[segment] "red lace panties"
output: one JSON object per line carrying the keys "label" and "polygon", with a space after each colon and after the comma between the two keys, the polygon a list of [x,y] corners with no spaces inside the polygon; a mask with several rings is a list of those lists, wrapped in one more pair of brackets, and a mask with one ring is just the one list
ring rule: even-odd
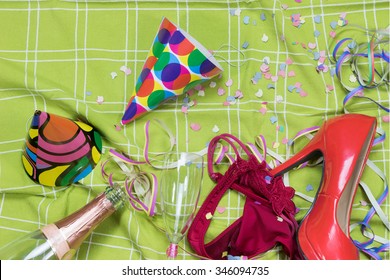
{"label": "red lace panties", "polygon": [[[284,251],[290,259],[301,259],[295,237],[298,225],[295,219],[295,206],[292,200],[295,192],[293,188],[285,186],[280,176],[272,178],[264,160],[261,164],[239,139],[229,134],[223,134],[212,139],[208,149],[208,168],[209,176],[215,181],[216,185],[205,200],[195,217],[189,229],[187,238],[192,248],[199,255],[211,259],[225,259],[229,256],[252,258],[271,249],[277,244],[281,244]],[[217,207],[225,192],[230,189],[238,191],[246,196],[245,203],[242,216],[230,225],[213,240],[205,245],[204,241],[206,233],[212,221],[206,217],[208,213],[214,214]],[[223,175],[213,171],[213,159],[216,146],[220,140],[226,141],[234,150],[236,154],[236,160]],[[242,159],[234,142],[236,142],[248,156],[247,160]]]}

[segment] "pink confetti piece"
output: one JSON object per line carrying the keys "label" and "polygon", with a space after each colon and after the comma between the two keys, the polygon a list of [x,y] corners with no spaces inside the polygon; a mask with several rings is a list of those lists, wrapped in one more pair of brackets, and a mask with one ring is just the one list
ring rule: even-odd
{"label": "pink confetti piece", "polygon": [[282,4],[281,7],[283,10],[287,10],[289,6],[286,4]]}
{"label": "pink confetti piece", "polygon": [[223,106],[229,106],[232,104],[228,101],[224,101],[223,104]]}
{"label": "pink confetti piece", "polygon": [[299,94],[301,97],[306,97],[308,95],[305,91],[301,90]]}
{"label": "pink confetti piece", "polygon": [[389,123],[390,119],[390,116],[389,115],[386,115],[382,116],[382,121],[386,123]]}
{"label": "pink confetti piece", "polygon": [[192,96],[195,92],[195,90],[193,89],[191,89],[186,92],[186,93],[188,96]]}
{"label": "pink confetti piece", "polygon": [[290,58],[287,58],[286,63],[287,65],[291,65],[293,62],[294,61]]}
{"label": "pink confetti piece", "polygon": [[279,76],[284,78],[286,75],[285,71],[284,70],[280,70],[279,72],[278,70],[278,74]]}
{"label": "pink confetti piece", "polygon": [[237,90],[235,93],[235,98],[241,99],[242,97],[243,99],[243,92],[242,94],[241,90]]}
{"label": "pink confetti piece", "polygon": [[301,88],[302,86],[303,85],[299,82],[296,82],[295,85],[296,88]]}
{"label": "pink confetti piece", "polygon": [[285,137],[285,138],[282,139],[282,144],[288,144],[289,140],[289,139]]}
{"label": "pink confetti piece", "polygon": [[263,115],[265,115],[267,111],[267,108],[263,107],[262,106],[259,110],[259,112]]}
{"label": "pink confetti piece", "polygon": [[126,76],[131,74],[131,72],[132,72],[130,68],[127,68],[126,66],[122,66],[121,65],[120,70],[125,73]]}
{"label": "pink confetti piece", "polygon": [[96,101],[100,106],[104,101],[104,97],[102,96],[98,96]]}
{"label": "pink confetti piece", "polygon": [[277,82],[278,80],[278,76],[271,76],[271,79],[273,82]]}
{"label": "pink confetti piece", "polygon": [[363,200],[361,200],[360,203],[362,206],[367,206],[367,202]]}
{"label": "pink confetti piece", "polygon": [[288,77],[295,77],[295,71],[289,71],[288,73]]}
{"label": "pink confetti piece", "polygon": [[264,73],[268,72],[269,70],[269,66],[265,63],[263,63],[260,68],[260,71]]}
{"label": "pink confetti piece", "polygon": [[198,91],[204,90],[204,87],[203,86],[199,84],[200,85],[197,85],[193,88]]}
{"label": "pink confetti piece", "polygon": [[121,125],[115,124],[114,126],[116,131],[121,131],[122,128]]}
{"label": "pink confetti piece", "polygon": [[312,50],[316,48],[317,44],[316,46],[316,43],[309,42],[308,45],[309,49],[313,49]]}
{"label": "pink confetti piece", "polygon": [[335,38],[336,34],[336,32],[332,30],[332,31],[329,32],[330,37]]}
{"label": "pink confetti piece", "polygon": [[272,76],[272,74],[268,72],[266,73],[264,73],[264,78],[268,80],[270,80]]}
{"label": "pink confetti piece", "polygon": [[188,112],[188,107],[186,106],[182,106],[181,108],[181,112],[185,114],[189,113]]}
{"label": "pink confetti piece", "polygon": [[232,86],[233,82],[233,80],[232,79],[228,79],[228,81],[224,84],[228,87]]}
{"label": "pink confetti piece", "polygon": [[223,214],[226,210],[226,208],[221,206],[217,206],[216,210],[217,210],[218,213]]}
{"label": "pink confetti piece", "polygon": [[225,90],[224,89],[220,87],[220,89],[219,87],[217,93],[220,97],[221,96],[225,94]]}
{"label": "pink confetti piece", "polygon": [[195,131],[199,131],[201,128],[201,126],[197,123],[191,123],[190,125],[191,129]]}
{"label": "pink confetti piece", "polygon": [[339,18],[341,19],[345,19],[347,13],[345,12],[344,12],[340,14]]}

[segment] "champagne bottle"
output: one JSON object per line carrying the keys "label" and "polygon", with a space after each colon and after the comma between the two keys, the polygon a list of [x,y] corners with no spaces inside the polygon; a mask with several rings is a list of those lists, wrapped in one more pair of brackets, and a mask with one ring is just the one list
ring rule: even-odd
{"label": "champagne bottle", "polygon": [[124,204],[128,204],[127,196],[118,186],[113,187],[107,187],[105,191],[99,195],[93,200],[83,207],[69,216],[54,223],[49,224],[14,241],[0,249],[0,259],[3,260],[44,260],[57,259],[62,260],[67,259],[71,259],[81,244],[90,234],[95,228],[118,209],[120,209]]}

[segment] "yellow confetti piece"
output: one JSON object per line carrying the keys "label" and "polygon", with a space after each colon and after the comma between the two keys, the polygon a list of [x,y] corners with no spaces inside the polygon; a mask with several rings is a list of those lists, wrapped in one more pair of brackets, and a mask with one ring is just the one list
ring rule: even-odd
{"label": "yellow confetti piece", "polygon": [[280,145],[280,143],[278,142],[274,142],[272,146],[274,149],[278,148]]}
{"label": "yellow confetti piece", "polygon": [[227,256],[229,254],[227,253],[229,252],[225,251],[223,252],[222,253],[222,258]]}
{"label": "yellow confetti piece", "polygon": [[206,219],[209,220],[213,217],[212,213],[210,212],[209,211],[206,215]]}

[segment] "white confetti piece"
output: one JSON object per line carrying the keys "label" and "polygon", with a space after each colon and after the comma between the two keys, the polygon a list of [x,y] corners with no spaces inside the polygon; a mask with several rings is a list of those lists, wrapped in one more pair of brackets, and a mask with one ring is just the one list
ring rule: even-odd
{"label": "white confetti piece", "polygon": [[211,212],[208,212],[205,216],[207,220],[210,220],[213,216]]}
{"label": "white confetti piece", "polygon": [[115,72],[111,72],[110,74],[112,79],[114,79],[119,75]]}
{"label": "white confetti piece", "polygon": [[131,69],[126,67],[127,66],[122,66],[121,65],[120,70],[126,74],[124,75],[130,75],[131,73]]}
{"label": "white confetti piece", "polygon": [[258,90],[255,94],[256,97],[261,98],[263,95],[263,90],[262,89],[258,89]]}
{"label": "white confetti piece", "polygon": [[276,96],[276,101],[277,103],[281,103],[283,100],[283,96],[279,95]]}
{"label": "white confetti piece", "polygon": [[198,96],[205,96],[205,94],[204,90],[199,90],[198,92]]}
{"label": "white confetti piece", "polygon": [[261,40],[265,43],[268,42],[269,38],[265,33],[264,33]]}
{"label": "white confetti piece", "polygon": [[211,88],[215,88],[216,86],[216,82],[212,81],[212,83],[211,81],[209,85],[210,87]]}
{"label": "white confetti piece", "polygon": [[357,79],[355,75],[351,74],[349,78],[349,81],[353,83],[357,82]]}
{"label": "white confetti piece", "polygon": [[283,218],[282,218],[278,216],[277,217],[277,221],[279,222],[283,222]]}
{"label": "white confetti piece", "polygon": [[219,128],[217,125],[214,125],[212,129],[212,132],[217,133],[218,133],[220,129]]}

